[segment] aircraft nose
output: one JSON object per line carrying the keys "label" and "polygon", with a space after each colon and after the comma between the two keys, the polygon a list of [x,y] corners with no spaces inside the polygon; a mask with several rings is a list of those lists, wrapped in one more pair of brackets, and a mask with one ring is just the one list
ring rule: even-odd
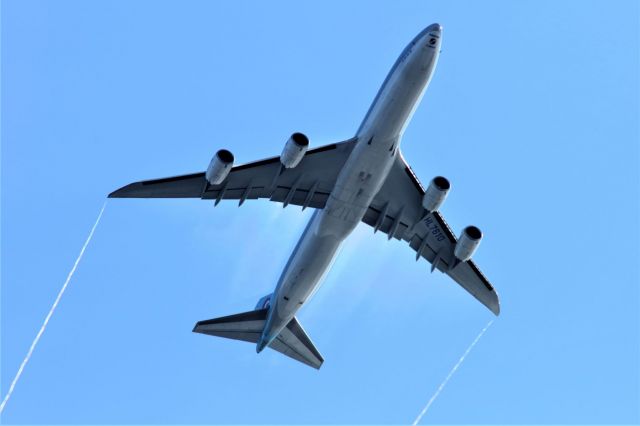
{"label": "aircraft nose", "polygon": [[421,33],[424,46],[431,48],[426,50],[429,51],[432,49],[438,49],[439,43],[440,38],[441,40],[442,34],[442,27],[439,23],[435,23],[430,25]]}
{"label": "aircraft nose", "polygon": [[426,28],[427,33],[428,32],[441,33],[443,28],[439,23],[434,23],[430,25]]}

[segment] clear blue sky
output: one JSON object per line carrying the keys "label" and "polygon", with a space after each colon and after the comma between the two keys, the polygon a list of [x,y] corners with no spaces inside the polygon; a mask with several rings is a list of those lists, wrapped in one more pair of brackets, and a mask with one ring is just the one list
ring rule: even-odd
{"label": "clear blue sky", "polygon": [[[639,130],[639,13],[637,1],[297,2],[3,1],[2,6],[2,214],[1,385],[4,394],[89,232],[107,193],[131,181],[204,170],[215,150],[228,147],[240,163],[278,154],[291,131],[304,131],[316,146],[352,137],[395,57],[417,32],[435,21],[444,25],[443,48],[434,78],[402,141],[405,156],[423,182],[440,173],[450,179],[454,188],[442,210],[457,234],[467,224],[479,225],[486,236],[475,258],[500,293],[503,311],[422,421],[426,423],[640,423]],[[319,372],[268,350],[256,356],[254,346],[191,333],[195,321],[250,310],[259,298],[271,291],[310,213],[262,201],[218,206],[198,200],[111,200],[82,263],[5,410],[4,423],[409,423],[416,417],[447,372],[492,315],[444,275],[434,274],[405,245],[360,226],[349,239],[319,292],[300,313],[300,320],[326,360]]]}

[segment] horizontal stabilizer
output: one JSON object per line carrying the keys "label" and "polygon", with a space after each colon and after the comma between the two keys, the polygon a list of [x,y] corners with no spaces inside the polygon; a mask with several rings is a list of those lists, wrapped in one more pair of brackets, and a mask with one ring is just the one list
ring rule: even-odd
{"label": "horizontal stabilizer", "polygon": [[269,347],[294,359],[317,369],[320,368],[324,360],[295,317],[294,317],[280,333],[271,343]]}
{"label": "horizontal stabilizer", "polygon": [[[198,333],[255,343],[259,341],[267,319],[268,309],[262,309],[198,322],[192,331]],[[324,360],[307,335],[297,320],[293,318],[274,340],[270,343],[269,347],[287,356],[312,367],[319,369]]]}
{"label": "horizontal stabilizer", "polygon": [[263,331],[266,320],[268,309],[262,309],[209,320],[199,321],[194,327],[193,332],[232,339],[245,341],[253,343],[257,343]]}

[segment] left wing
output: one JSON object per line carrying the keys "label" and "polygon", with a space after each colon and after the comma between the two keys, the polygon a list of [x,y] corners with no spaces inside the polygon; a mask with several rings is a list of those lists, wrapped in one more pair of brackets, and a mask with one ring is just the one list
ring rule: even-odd
{"label": "left wing", "polygon": [[432,264],[432,271],[437,269],[448,275],[496,315],[500,312],[499,298],[494,288],[472,260],[458,262],[453,253],[457,239],[444,219],[438,211],[427,213],[422,206],[422,200],[425,190],[400,153],[399,153],[386,181],[364,215],[363,222],[387,234],[389,239],[393,238],[405,240],[416,253],[416,260],[422,257]]}
{"label": "left wing", "polygon": [[296,167],[287,170],[281,166],[280,157],[274,157],[233,167],[226,179],[219,185],[211,185],[206,181],[205,172],[159,179],[136,182],[121,188],[108,195],[112,198],[198,198],[215,200],[216,204],[222,200],[239,200],[240,205],[247,199],[265,198],[278,202],[322,209],[335,184],[337,177],[354,145],[353,139],[342,142],[323,146],[308,151]]}

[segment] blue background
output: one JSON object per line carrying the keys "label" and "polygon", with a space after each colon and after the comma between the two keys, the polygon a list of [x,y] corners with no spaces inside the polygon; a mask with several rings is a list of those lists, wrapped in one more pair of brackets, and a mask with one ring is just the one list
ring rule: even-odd
{"label": "blue background", "polygon": [[[439,173],[451,179],[453,189],[442,211],[456,233],[469,224],[478,225],[486,235],[475,259],[499,291],[503,311],[423,419],[424,423],[636,423],[640,421],[639,218],[639,7],[636,1],[411,2],[3,1],[2,8],[2,222],[1,381],[4,394],[88,234],[107,193],[131,181],[202,171],[217,148],[230,148],[240,163],[278,154],[292,131],[304,131],[316,146],[352,137],[392,63],[412,37],[433,21],[444,25],[442,53],[434,78],[403,139],[402,152],[424,183]],[[2,417],[7,423],[411,423],[458,358],[493,315],[444,275],[435,274],[404,245],[361,225],[347,241],[320,291],[300,313],[300,320],[326,360],[319,372],[268,350],[257,356],[252,345],[190,333],[195,321],[250,310],[259,298],[271,291],[311,212],[261,201],[218,206],[198,200],[111,200],[84,258]]]}

